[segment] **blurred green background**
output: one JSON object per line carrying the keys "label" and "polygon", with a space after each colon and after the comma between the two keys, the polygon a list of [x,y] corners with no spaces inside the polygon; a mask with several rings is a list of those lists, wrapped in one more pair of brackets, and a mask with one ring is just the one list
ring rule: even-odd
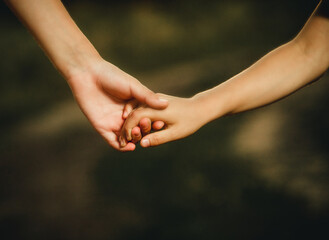
{"label": "blurred green background", "polygon": [[[112,150],[91,127],[76,105],[65,81],[56,71],[27,31],[1,1],[0,20],[1,31],[0,42],[0,87],[0,239],[109,239],[114,240],[161,239],[321,239],[328,239],[329,213],[329,127],[329,80],[327,75],[317,82],[284,100],[267,107],[242,114],[221,119],[209,124],[188,138],[151,149],[138,148],[135,152],[123,154]],[[269,51],[293,38],[301,28],[316,5],[318,1],[282,0],[257,1],[253,0],[237,1],[222,0],[218,1],[185,0],[173,1],[76,1],[66,0],[65,4],[75,20],[103,57],[139,79],[144,84],[155,91],[182,96],[189,96],[218,84],[243,70]]]}

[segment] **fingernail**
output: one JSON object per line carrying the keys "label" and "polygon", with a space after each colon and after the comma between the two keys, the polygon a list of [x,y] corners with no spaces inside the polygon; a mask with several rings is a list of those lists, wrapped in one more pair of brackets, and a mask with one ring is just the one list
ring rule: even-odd
{"label": "fingernail", "polygon": [[149,139],[143,139],[141,142],[141,146],[144,147],[149,147],[150,146],[150,142]]}
{"label": "fingernail", "polygon": [[126,111],[124,111],[123,116],[124,119],[127,118],[128,112]]}
{"label": "fingernail", "polygon": [[159,98],[159,101],[164,102],[168,102],[168,100],[167,99]]}

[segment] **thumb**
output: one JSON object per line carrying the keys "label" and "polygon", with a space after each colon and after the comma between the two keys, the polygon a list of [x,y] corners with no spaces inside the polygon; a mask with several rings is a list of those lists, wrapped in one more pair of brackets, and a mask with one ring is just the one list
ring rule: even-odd
{"label": "thumb", "polygon": [[143,85],[139,82],[137,82],[131,88],[131,92],[133,97],[139,101],[139,102],[144,103],[152,108],[157,109],[163,109],[167,107],[168,105],[168,100],[164,99],[160,97],[152,91]]}
{"label": "thumb", "polygon": [[164,130],[152,133],[144,137],[143,138],[140,143],[141,146],[143,147],[147,147],[160,145],[165,143],[171,141],[175,140],[171,133],[171,130],[169,129],[165,129],[167,130]]}

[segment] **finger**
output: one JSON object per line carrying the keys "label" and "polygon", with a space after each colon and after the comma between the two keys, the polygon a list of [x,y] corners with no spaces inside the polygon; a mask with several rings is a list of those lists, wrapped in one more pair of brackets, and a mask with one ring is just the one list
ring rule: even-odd
{"label": "finger", "polygon": [[139,123],[139,125],[141,129],[143,136],[144,136],[150,133],[152,127],[152,123],[150,119],[148,118],[143,118]]}
{"label": "finger", "polygon": [[134,143],[130,142],[124,147],[120,147],[119,151],[123,152],[134,151],[136,147],[136,145]]}
{"label": "finger", "polygon": [[162,129],[164,127],[165,123],[162,121],[156,121],[152,123],[152,128],[154,131],[158,131]]}
{"label": "finger", "polygon": [[120,147],[118,150],[122,152],[134,151],[136,147],[136,145],[134,143],[130,142],[124,147]]}
{"label": "finger", "polygon": [[132,100],[125,104],[123,111],[123,116],[122,114],[123,119],[126,119],[133,110],[134,109],[138,106],[138,102],[135,98],[134,100]]}
{"label": "finger", "polygon": [[135,143],[140,141],[142,137],[141,129],[137,126],[133,128],[132,131],[132,142]]}
{"label": "finger", "polygon": [[111,132],[107,132],[103,133],[100,133],[110,146],[119,151],[124,152],[131,151],[135,150],[136,146],[135,144],[130,142],[128,143],[123,147],[121,147],[118,140],[118,136],[115,133]]}
{"label": "finger", "polygon": [[152,120],[158,114],[152,109],[139,108],[131,113],[124,123],[124,124],[121,130],[121,136],[123,136],[127,141],[131,141],[132,140],[131,131],[134,127],[139,125],[140,120],[143,118],[148,118]]}
{"label": "finger", "polygon": [[168,105],[168,100],[165,99],[160,97],[152,91],[137,81],[131,89],[133,97],[137,99],[139,101],[146,104],[152,108],[159,109],[163,109],[167,107]]}
{"label": "finger", "polygon": [[122,148],[126,146],[128,142],[126,140],[123,136],[120,135],[118,139],[119,141],[120,147]]}
{"label": "finger", "polygon": [[171,141],[176,140],[172,137],[171,132],[171,130],[169,129],[165,130],[159,131],[158,132],[152,133],[144,137],[143,138],[140,143],[141,146],[144,147],[148,147],[155,146]]}

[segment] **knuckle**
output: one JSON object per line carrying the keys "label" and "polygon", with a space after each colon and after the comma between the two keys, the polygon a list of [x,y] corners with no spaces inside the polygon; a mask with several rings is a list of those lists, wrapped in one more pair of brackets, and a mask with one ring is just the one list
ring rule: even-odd
{"label": "knuckle", "polygon": [[126,110],[130,112],[132,111],[133,107],[131,104],[127,104],[125,107],[125,111]]}
{"label": "knuckle", "polygon": [[143,124],[142,129],[142,131],[150,131],[151,129],[151,127],[149,123],[145,124]]}
{"label": "knuckle", "polygon": [[161,97],[165,95],[161,93],[156,93],[154,94],[158,97]]}
{"label": "knuckle", "polygon": [[132,111],[129,116],[129,120],[134,119],[136,116],[136,111]]}
{"label": "knuckle", "polygon": [[148,127],[146,127],[142,129],[143,134],[147,134],[152,130]]}
{"label": "knuckle", "polygon": [[140,133],[139,129],[135,127],[132,131],[132,134],[134,138],[136,138],[140,137],[141,134]]}
{"label": "knuckle", "polygon": [[138,119],[140,115],[140,111],[137,110],[139,109],[136,110],[131,113],[131,117],[132,119],[136,119],[137,118]]}
{"label": "knuckle", "polygon": [[151,145],[155,146],[160,144],[160,139],[158,135],[154,135],[152,138],[151,140],[150,138]]}
{"label": "knuckle", "polygon": [[146,118],[147,113],[147,109],[143,107],[139,107],[138,109],[134,110],[131,114],[131,118],[134,122],[134,125],[137,121],[137,123],[144,118]]}

